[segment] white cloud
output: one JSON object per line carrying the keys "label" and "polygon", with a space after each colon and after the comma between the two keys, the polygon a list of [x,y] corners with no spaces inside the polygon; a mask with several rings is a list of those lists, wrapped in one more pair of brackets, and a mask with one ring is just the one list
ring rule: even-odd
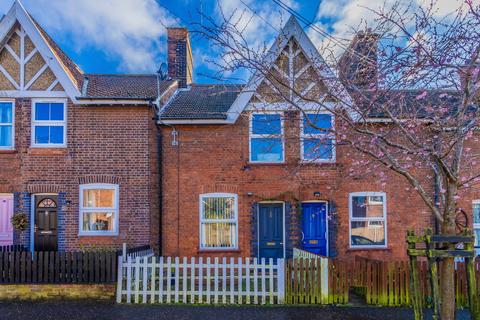
{"label": "white cloud", "polygon": [[[373,24],[376,16],[372,10],[380,9],[384,4],[386,8],[398,3],[406,7],[412,3],[412,0],[386,0],[382,1],[362,0],[322,0],[321,4],[318,11],[316,21],[332,21],[330,28],[330,35],[336,39],[347,39],[352,37],[355,29],[362,26]],[[465,0],[436,0],[434,10],[436,17],[443,17],[453,12],[461,6],[465,4]],[[314,43],[321,47],[329,46],[334,47],[337,54],[341,53],[342,49],[320,34],[314,30],[309,29],[308,32]],[[427,6],[431,4],[433,0],[414,0],[412,5],[423,6]],[[316,24],[323,30],[327,29],[319,23]],[[480,0],[473,0],[473,4],[480,4]]]}
{"label": "white cloud", "polygon": [[[80,52],[83,48],[93,47],[104,52],[114,60],[119,60],[119,71],[126,72],[151,72],[157,70],[159,56],[166,51],[166,30],[164,26],[175,25],[175,20],[163,9],[152,0],[31,0],[25,0],[24,5],[31,14],[43,27],[51,32],[56,32],[62,36],[67,35]],[[11,4],[11,1],[2,1],[0,12],[6,12]]]}

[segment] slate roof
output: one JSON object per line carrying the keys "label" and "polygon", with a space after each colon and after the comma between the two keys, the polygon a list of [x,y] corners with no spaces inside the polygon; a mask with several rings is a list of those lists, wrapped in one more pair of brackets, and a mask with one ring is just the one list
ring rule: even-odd
{"label": "slate roof", "polygon": [[[150,100],[154,100],[158,96],[157,79],[157,75],[153,74],[136,75],[122,74],[87,74],[85,77],[85,86],[83,90],[81,98],[92,99],[127,99]],[[165,80],[160,82],[160,94],[167,90],[169,86],[173,84],[174,80]]]}
{"label": "slate roof", "polygon": [[[80,99],[123,99],[128,100],[132,99],[139,100],[154,100],[157,96],[157,76],[153,74],[136,75],[132,74],[85,74],[81,68],[72,60],[66,54],[39,24],[32,18],[36,26],[59,61],[67,72],[81,93]],[[160,83],[160,93],[163,93],[173,82],[171,79]]]}
{"label": "slate roof", "polygon": [[[426,119],[432,116],[441,114],[445,116],[453,115],[457,111],[457,107],[460,103],[461,95],[460,91],[450,90],[432,90],[420,89],[418,90],[387,90],[389,91],[380,90],[372,92],[365,91],[359,94],[351,92],[351,94],[358,106],[365,111],[365,116],[369,118],[389,118],[385,109],[392,113],[395,117],[414,117],[420,119]],[[446,108],[447,112],[443,113],[435,112],[441,108]]]}
{"label": "slate roof", "polygon": [[33,17],[32,20],[44,38],[51,49],[57,57],[59,61],[75,83],[79,91],[81,90],[83,83],[84,73],[77,64],[70,59],[67,55],[48,34],[36,21]]}
{"label": "slate roof", "polygon": [[161,118],[165,119],[192,120],[206,119],[223,120],[227,119],[227,113],[233,103],[243,88],[241,85],[224,84],[210,84],[206,85],[194,84],[188,89],[184,90],[179,90],[164,108],[161,114]]}

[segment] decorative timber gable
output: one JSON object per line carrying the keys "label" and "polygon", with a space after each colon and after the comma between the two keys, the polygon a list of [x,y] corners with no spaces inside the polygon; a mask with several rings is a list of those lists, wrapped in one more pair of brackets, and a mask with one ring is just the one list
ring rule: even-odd
{"label": "decorative timber gable", "polygon": [[0,90],[41,91],[64,91],[63,87],[30,38],[22,27],[17,24],[10,34],[0,52]]}
{"label": "decorative timber gable", "polygon": [[[69,97],[72,101],[76,101],[76,97],[80,96],[80,85],[69,69],[71,63],[66,63],[62,52],[55,46],[51,40],[30,16],[21,3],[17,0],[6,15],[0,22],[0,97]],[[77,72],[82,72],[75,66]]]}

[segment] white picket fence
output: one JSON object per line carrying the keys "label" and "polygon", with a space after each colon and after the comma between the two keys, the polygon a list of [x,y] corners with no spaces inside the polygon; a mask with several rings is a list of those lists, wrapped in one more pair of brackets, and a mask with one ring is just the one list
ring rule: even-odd
{"label": "white picket fence", "polygon": [[123,257],[119,257],[119,267],[116,299],[118,303],[182,303],[227,304],[283,304],[285,297],[285,263],[284,259],[278,259],[275,264],[273,259],[266,260],[262,258],[261,260],[246,258],[200,258],[158,257],[136,258],[128,257],[125,263]]}

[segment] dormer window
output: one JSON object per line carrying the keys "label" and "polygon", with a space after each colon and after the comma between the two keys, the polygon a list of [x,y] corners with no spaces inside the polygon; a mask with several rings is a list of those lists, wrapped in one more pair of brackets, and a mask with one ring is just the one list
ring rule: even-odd
{"label": "dormer window", "polygon": [[276,112],[278,113],[252,113],[250,120],[250,162],[261,163],[280,163],[284,162],[284,153],[283,124],[282,113]]}
{"label": "dormer window", "polygon": [[332,114],[327,112],[308,112],[302,115],[301,136],[301,160],[309,162],[334,162],[336,157],[335,152],[335,138],[332,132],[334,124],[334,119]]}

